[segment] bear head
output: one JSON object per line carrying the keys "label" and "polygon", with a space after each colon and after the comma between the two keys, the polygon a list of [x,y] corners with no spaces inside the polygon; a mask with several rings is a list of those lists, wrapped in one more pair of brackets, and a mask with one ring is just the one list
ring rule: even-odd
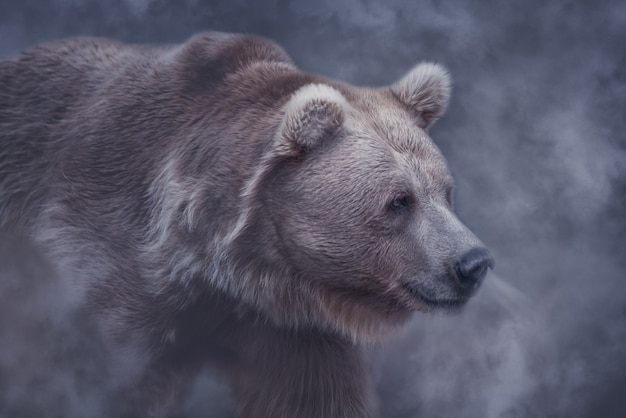
{"label": "bear head", "polygon": [[493,261],[479,240],[454,215],[452,203],[453,180],[441,153],[425,131],[445,110],[450,95],[450,82],[447,72],[440,65],[421,63],[391,87],[374,89],[356,88],[332,82],[307,84],[294,91],[280,111],[280,122],[272,144],[245,193],[249,200],[246,206],[255,210],[239,224],[266,239],[263,259],[272,261],[247,260],[246,268],[253,270],[248,281],[257,283],[250,299],[278,323],[299,327],[306,326],[325,327],[360,340],[373,340],[407,320],[413,312],[449,310],[463,305],[477,289]]}

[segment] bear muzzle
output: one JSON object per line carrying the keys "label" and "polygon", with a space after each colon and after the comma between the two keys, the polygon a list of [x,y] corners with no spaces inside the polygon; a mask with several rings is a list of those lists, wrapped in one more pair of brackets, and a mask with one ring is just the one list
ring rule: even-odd
{"label": "bear muzzle", "polygon": [[436,274],[429,280],[422,280],[410,279],[402,282],[402,287],[410,294],[420,307],[430,310],[453,310],[462,306],[475,294],[486,276],[489,269],[494,267],[495,263],[493,258],[487,249],[481,246],[475,246],[465,252],[442,274]]}

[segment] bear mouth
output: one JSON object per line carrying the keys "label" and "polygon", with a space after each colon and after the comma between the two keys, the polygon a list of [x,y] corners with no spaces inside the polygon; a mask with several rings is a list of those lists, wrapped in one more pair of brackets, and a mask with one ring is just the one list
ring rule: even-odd
{"label": "bear mouth", "polygon": [[421,305],[431,309],[449,311],[453,311],[457,310],[466,303],[469,298],[467,297],[461,297],[453,299],[447,298],[436,299],[425,295],[419,288],[417,284],[408,282],[404,282],[402,286],[412,297],[415,300]]}

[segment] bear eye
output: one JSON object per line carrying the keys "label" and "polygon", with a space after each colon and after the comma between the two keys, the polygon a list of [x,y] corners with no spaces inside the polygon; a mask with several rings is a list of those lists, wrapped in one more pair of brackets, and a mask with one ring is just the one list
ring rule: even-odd
{"label": "bear eye", "polygon": [[409,207],[412,202],[412,197],[408,194],[401,194],[394,197],[388,204],[388,209],[394,212],[403,210]]}

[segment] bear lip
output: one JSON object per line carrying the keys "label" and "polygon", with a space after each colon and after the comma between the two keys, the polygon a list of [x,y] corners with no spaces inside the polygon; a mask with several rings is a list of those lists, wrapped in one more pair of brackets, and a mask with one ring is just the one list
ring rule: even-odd
{"label": "bear lip", "polygon": [[421,304],[427,307],[448,310],[454,310],[455,308],[459,308],[466,303],[469,298],[464,296],[454,299],[435,299],[425,296],[416,283],[410,282],[403,282],[402,286],[411,296]]}

